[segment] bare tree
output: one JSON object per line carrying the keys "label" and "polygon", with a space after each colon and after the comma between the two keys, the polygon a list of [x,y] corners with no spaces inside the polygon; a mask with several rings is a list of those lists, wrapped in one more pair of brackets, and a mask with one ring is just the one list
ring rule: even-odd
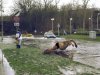
{"label": "bare tree", "polygon": [[83,16],[83,31],[85,31],[85,24],[86,16],[86,12],[87,6],[90,0],[82,0],[83,6],[82,5],[83,9],[83,13],[84,11]]}
{"label": "bare tree", "polygon": [[55,4],[57,8],[59,2],[61,1],[59,0],[55,0]]}
{"label": "bare tree", "polygon": [[[93,25],[93,20],[94,22],[93,17],[93,13],[95,10],[96,9],[94,4],[92,4],[90,14],[90,21],[91,19],[90,24],[89,30],[93,30],[94,26]],[[97,19],[97,18],[96,17],[96,19]]]}
{"label": "bare tree", "polygon": [[54,0],[52,0],[43,0],[44,5],[45,9],[48,8],[49,4],[50,6],[53,1]]}
{"label": "bare tree", "polygon": [[76,10],[77,6],[79,6],[79,0],[73,0],[72,5],[74,10],[75,8]]}
{"label": "bare tree", "polygon": [[1,17],[1,41],[3,41],[3,15],[2,15],[4,11],[3,8],[3,0],[0,0],[0,5]]}
{"label": "bare tree", "polygon": [[16,3],[13,5],[15,5],[12,10],[12,11],[16,12],[15,13],[19,11],[23,12],[27,12],[32,9],[33,5],[34,3],[35,5],[35,0],[17,0],[13,3]]}

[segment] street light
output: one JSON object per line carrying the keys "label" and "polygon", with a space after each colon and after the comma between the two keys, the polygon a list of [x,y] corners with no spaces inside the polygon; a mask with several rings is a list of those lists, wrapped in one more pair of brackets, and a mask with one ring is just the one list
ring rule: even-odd
{"label": "street light", "polygon": [[99,12],[97,15],[97,30],[98,28],[98,17],[100,14]]}
{"label": "street light", "polygon": [[72,32],[72,24],[71,26],[72,22],[72,18],[70,18],[70,35]]}
{"label": "street light", "polygon": [[90,30],[93,31],[93,22],[92,15],[89,19],[90,26]]}
{"label": "street light", "polygon": [[[0,8],[1,10],[1,42],[3,42],[3,13],[2,13],[3,11],[4,13],[3,8],[2,4],[3,6],[3,1],[1,0],[0,3],[1,1]],[[2,52],[2,67],[3,65],[3,50]],[[3,75],[3,71],[2,69],[2,73]]]}
{"label": "street light", "polygon": [[1,42],[3,42],[3,11],[4,13],[3,9],[3,5],[2,7],[3,1],[1,0]]}
{"label": "street light", "polygon": [[89,18],[89,31],[91,28],[91,18]]}
{"label": "street light", "polygon": [[60,24],[58,22],[57,28],[58,26],[58,37],[60,35],[59,28],[60,28]]}
{"label": "street light", "polygon": [[54,18],[51,18],[52,24],[52,33],[53,31],[53,24]]}

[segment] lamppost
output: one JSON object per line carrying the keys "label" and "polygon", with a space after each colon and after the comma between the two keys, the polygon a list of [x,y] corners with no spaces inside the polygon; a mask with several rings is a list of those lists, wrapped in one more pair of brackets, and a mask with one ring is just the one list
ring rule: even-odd
{"label": "lamppost", "polygon": [[89,30],[91,30],[91,18],[89,18]]}
{"label": "lamppost", "polygon": [[4,13],[3,9],[3,5],[2,7],[3,1],[2,0],[0,1],[1,3],[1,42],[3,42],[3,11]]}
{"label": "lamppost", "polygon": [[[3,42],[3,11],[4,13],[3,8],[3,2],[4,1],[0,0],[1,4],[0,2],[1,15],[1,42]],[[3,50],[2,52],[2,67],[3,65]],[[3,74],[3,69],[2,72],[1,74]]]}
{"label": "lamppost", "polygon": [[53,24],[54,18],[51,18],[52,24],[52,33],[53,31]]}
{"label": "lamppost", "polygon": [[70,18],[70,35],[72,32],[72,24],[71,26],[72,22],[72,18]]}
{"label": "lamppost", "polygon": [[93,22],[92,15],[89,19],[90,26],[90,30],[93,31]]}
{"label": "lamppost", "polygon": [[98,17],[100,14],[99,12],[97,15],[97,30],[98,28]]}
{"label": "lamppost", "polygon": [[60,30],[59,32],[60,24],[57,25],[58,29],[58,37],[60,34]]}

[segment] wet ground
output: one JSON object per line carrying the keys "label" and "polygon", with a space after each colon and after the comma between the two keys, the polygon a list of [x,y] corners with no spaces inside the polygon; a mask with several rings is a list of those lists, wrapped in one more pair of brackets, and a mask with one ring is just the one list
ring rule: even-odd
{"label": "wet ground", "polygon": [[78,43],[77,53],[74,55],[74,61],[77,61],[87,65],[95,67],[96,69],[100,69],[100,42],[96,42],[84,41],[77,41]]}
{"label": "wet ground", "polygon": [[2,54],[0,49],[0,75],[5,75],[4,72],[2,61]]}
{"label": "wet ground", "polygon": [[[9,63],[2,53],[2,49],[0,49],[0,75],[15,75],[15,73],[11,66],[10,67]],[[14,43],[16,41],[13,39],[9,36],[8,36],[3,38],[3,42],[0,42],[1,45],[2,43],[2,47],[5,47],[5,43],[8,47],[8,45]]]}
{"label": "wet ground", "polygon": [[[94,73],[94,75],[100,75],[100,42],[87,41],[83,40],[75,40],[78,45],[78,48],[74,49],[76,50],[76,52],[73,59],[74,61],[79,62],[88,66],[91,66],[95,68],[93,69],[89,69],[91,68],[85,67],[76,66],[72,69],[78,69],[78,72],[80,69],[81,72],[85,71],[83,72],[88,72],[89,70],[90,73]],[[49,48],[51,48],[54,44],[55,41],[61,41],[66,39],[62,39],[56,38],[58,39],[50,39],[46,40],[48,39],[38,40],[38,42],[35,41],[37,40],[34,40],[34,42],[39,43],[37,42],[41,43],[43,43],[39,45],[40,47],[40,49]],[[66,73],[65,75],[67,75]]]}
{"label": "wet ground", "polygon": [[[94,42],[88,41],[78,40],[74,40],[77,42],[78,46],[77,50],[76,48],[77,51],[74,56],[74,59],[72,60],[88,65],[94,67],[96,70],[92,69],[94,70],[91,69],[91,71],[90,68],[82,67],[78,66],[74,66],[73,70],[74,69],[78,69],[76,70],[83,72],[81,71],[86,71],[84,72],[88,71],[89,71],[89,70],[94,73],[95,72],[97,72],[93,75],[100,75],[100,46],[100,42]],[[41,40],[42,39],[42,43],[41,45],[38,45],[42,47],[40,48],[43,49],[47,44],[48,46],[52,46],[53,43],[52,42],[54,42],[56,40],[56,41],[61,40],[59,41],[63,40],[59,38],[58,39],[49,39],[49,40],[42,38],[38,38],[39,39],[41,39],[37,42],[40,42]],[[13,39],[10,37],[5,37],[3,43],[6,44],[14,43],[14,39]],[[4,64],[2,67],[2,62],[1,64],[2,60],[1,58],[0,61],[0,75],[1,75],[2,72],[2,74],[2,75],[6,75],[4,74],[3,73],[5,71],[3,70]],[[67,73],[67,69],[66,71],[66,74],[64,75],[69,75]],[[64,69],[61,70],[61,67],[60,70],[62,71],[66,70]],[[47,42],[51,42],[52,43],[49,43]],[[46,45],[45,44],[43,44],[44,43],[46,43]],[[35,39],[34,41],[36,41]],[[99,70],[97,70],[98,68]],[[99,74],[96,74],[97,73]]]}
{"label": "wet ground", "polygon": [[1,49],[0,52],[0,75],[15,75],[15,73],[11,66],[10,67],[9,63],[2,53]]}

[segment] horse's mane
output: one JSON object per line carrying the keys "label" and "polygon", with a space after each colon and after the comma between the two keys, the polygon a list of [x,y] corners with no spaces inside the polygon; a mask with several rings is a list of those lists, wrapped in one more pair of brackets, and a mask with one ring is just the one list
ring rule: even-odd
{"label": "horse's mane", "polygon": [[72,45],[74,48],[74,45],[77,49],[77,45],[75,41],[73,40],[67,40],[69,41],[65,41],[59,42],[59,49],[64,50],[69,46]]}

